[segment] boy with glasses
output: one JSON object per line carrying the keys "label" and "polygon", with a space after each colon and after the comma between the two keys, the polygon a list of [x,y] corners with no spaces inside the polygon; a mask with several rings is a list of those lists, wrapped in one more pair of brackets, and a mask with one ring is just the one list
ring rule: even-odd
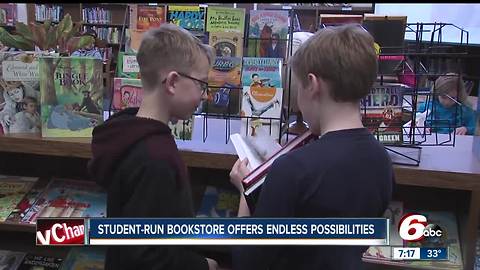
{"label": "boy with glasses", "polygon": [[[144,34],[137,56],[143,88],[143,98],[140,108],[128,108],[114,115],[102,125],[95,128],[93,132],[92,149],[93,157],[89,164],[89,171],[98,183],[107,189],[107,217],[193,217],[194,213],[190,185],[185,164],[179,154],[175,141],[167,124],[172,119],[188,120],[198,106],[202,99],[206,99],[207,79],[209,70],[214,58],[213,48],[205,45],[187,31],[173,24],[164,24],[158,28],[150,30]],[[185,247],[175,246],[127,246],[123,247],[110,247],[107,252],[105,269],[216,269],[217,265],[215,261],[196,254]]]}

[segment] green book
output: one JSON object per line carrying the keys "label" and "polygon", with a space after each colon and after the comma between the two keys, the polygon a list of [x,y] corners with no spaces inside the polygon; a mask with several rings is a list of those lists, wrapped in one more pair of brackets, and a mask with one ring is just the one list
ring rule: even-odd
{"label": "green book", "polygon": [[93,128],[103,122],[102,110],[103,98],[103,69],[101,60],[87,57],[43,57],[39,59],[41,103],[42,137],[91,137]]}

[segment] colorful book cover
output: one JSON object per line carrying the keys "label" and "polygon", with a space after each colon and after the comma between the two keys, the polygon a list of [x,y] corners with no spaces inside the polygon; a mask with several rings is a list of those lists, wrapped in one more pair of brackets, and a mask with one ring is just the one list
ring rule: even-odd
{"label": "colorful book cover", "polygon": [[376,84],[372,88],[370,92],[361,102],[361,106],[362,120],[365,127],[368,128],[379,141],[385,144],[399,144],[403,143],[402,129],[402,119],[403,87],[396,85],[380,85]]}
{"label": "colorful book cover", "polygon": [[104,247],[97,247],[90,246],[86,247],[73,247],[67,256],[62,265],[61,270],[102,270],[104,269],[106,250]]}
{"label": "colorful book cover", "polygon": [[121,78],[140,79],[140,75],[138,62],[135,53],[131,53],[119,52],[118,55],[118,59],[116,69],[116,77]]}
{"label": "colorful book cover", "polygon": [[167,13],[167,21],[175,24],[187,30],[197,32],[203,32],[205,28],[205,8],[197,6],[181,6],[169,5]]}
{"label": "colorful book cover", "polygon": [[245,9],[241,8],[212,7],[208,7],[207,14],[206,27],[206,31],[211,32],[235,32],[239,33],[243,36],[245,25]]}
{"label": "colorful book cover", "polygon": [[242,82],[243,86],[242,97],[242,102],[240,116],[252,117],[242,119],[241,134],[247,136],[255,136],[255,132],[262,130],[263,133],[267,133],[278,140],[279,134],[283,92],[281,76],[282,58],[261,58],[243,57],[243,63]]}
{"label": "colorful book cover", "polygon": [[22,252],[17,252],[6,250],[0,250],[0,269],[5,270],[16,270],[21,263],[26,254]]}
{"label": "colorful book cover", "polygon": [[171,120],[168,124],[168,125],[171,130],[173,137],[178,140],[192,140],[193,131],[194,125],[194,117],[193,115],[190,119],[184,120],[179,120],[175,122]]}
{"label": "colorful book cover", "polygon": [[36,181],[34,185],[17,205],[11,213],[6,220],[7,222],[20,223],[29,223],[23,220],[27,213],[41,195],[45,189],[49,182],[47,179],[41,179]]}
{"label": "colorful book cover", "polygon": [[43,256],[31,254],[27,254],[23,260],[23,261],[18,270],[56,270],[60,269],[61,265],[62,265],[63,259],[59,258]]}
{"label": "colorful book cover", "polygon": [[91,137],[93,128],[103,122],[102,110],[103,100],[103,68],[101,60],[87,57],[42,57],[39,62],[40,74],[40,88],[42,96],[41,104],[42,134],[43,137]]}
{"label": "colorful book cover", "polygon": [[151,28],[155,28],[160,26],[161,24],[166,22],[165,14],[167,9],[163,6],[147,6],[139,5],[137,8],[137,16],[136,27],[135,29],[139,31],[146,31]]}
{"label": "colorful book cover", "polygon": [[210,32],[209,37],[209,45],[213,46],[217,57],[243,57],[243,35],[235,32]]}
{"label": "colorful book cover", "polygon": [[216,57],[214,64],[209,73],[209,86],[207,102],[203,104],[203,112],[211,114],[238,114],[240,109],[240,93],[242,92],[241,81],[242,58],[236,57]]}
{"label": "colorful book cover", "polygon": [[0,59],[1,71],[0,80],[0,134],[19,133],[40,133],[41,129],[40,114],[40,93],[39,78],[38,57],[43,53],[25,52],[0,52]]}
{"label": "colorful book cover", "polygon": [[249,56],[262,57],[285,58],[288,32],[288,11],[284,10],[250,10],[249,40],[248,42]]}
{"label": "colorful book cover", "polygon": [[18,204],[38,179],[29,177],[7,176],[2,175],[0,178],[0,222],[4,222],[16,207]]}
{"label": "colorful book cover", "polygon": [[211,186],[207,186],[202,201],[200,208],[197,212],[197,217],[203,217],[201,218],[209,217],[216,218],[220,217],[225,218],[232,217],[236,217],[238,212],[238,207],[240,199],[238,192],[231,190]]}
{"label": "colorful book cover", "polygon": [[143,97],[143,90],[141,80],[139,79],[114,78],[114,90],[113,101],[112,106],[114,110],[122,110],[126,108],[136,107],[140,107]]}
{"label": "colorful book cover", "polygon": [[35,224],[37,217],[106,217],[106,193],[97,185],[94,182],[59,179],[54,178],[27,213],[23,221],[33,224]]}
{"label": "colorful book cover", "polygon": [[237,86],[241,86],[242,58],[238,57],[229,57],[217,56],[213,65],[209,72],[208,79],[209,86],[222,86],[226,84]]}

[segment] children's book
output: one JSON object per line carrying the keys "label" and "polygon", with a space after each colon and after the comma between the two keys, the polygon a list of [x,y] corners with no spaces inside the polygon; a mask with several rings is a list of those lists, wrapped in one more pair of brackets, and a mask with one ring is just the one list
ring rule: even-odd
{"label": "children's book", "polygon": [[61,267],[63,260],[62,258],[50,257],[31,254],[27,254],[24,258],[21,265],[19,266],[18,270],[57,270]]}
{"label": "children's book", "polygon": [[28,192],[12,211],[6,220],[6,222],[21,223],[29,223],[23,220],[27,213],[41,195],[45,189],[49,182],[48,179],[43,178],[36,181],[32,188]]}
{"label": "children's book", "polygon": [[140,79],[140,75],[138,62],[135,53],[131,53],[119,52],[118,54],[118,58],[116,70],[116,77],[123,78],[136,79]]}
{"label": "children's book", "polygon": [[245,25],[245,8],[233,8],[221,7],[209,6],[207,12],[206,27],[206,31],[211,32],[234,32],[241,33],[243,38],[243,36]]}
{"label": "children's book", "polygon": [[0,175],[0,222],[4,222],[10,214],[14,211],[16,207],[25,195],[35,183],[39,178]]}
{"label": "children's book", "polygon": [[41,103],[42,133],[42,137],[91,137],[93,128],[103,122],[102,110],[103,104],[103,70],[102,61],[99,59],[84,57],[42,57],[39,62],[40,70],[40,88],[42,96]]}
{"label": "children's book", "polygon": [[205,8],[198,6],[183,6],[169,5],[167,13],[167,21],[171,23],[175,24],[187,30],[194,32],[203,32],[205,28]]}
{"label": "children's book", "polygon": [[38,57],[49,54],[45,52],[0,52],[0,134],[19,133],[41,133],[40,108],[40,93]]}
{"label": "children's book", "polygon": [[362,119],[364,126],[368,128],[379,141],[385,144],[399,144],[403,143],[402,129],[402,115],[403,95],[404,87],[397,84],[385,84],[383,85],[375,84],[368,95],[361,100],[361,107]]}
{"label": "children's book", "polygon": [[215,218],[222,217],[220,218],[236,217],[238,212],[238,208],[240,197],[237,191],[216,187],[211,186],[207,186],[204,195],[200,208],[195,216],[204,218],[209,217]]}
{"label": "children's book", "polygon": [[243,57],[243,63],[242,82],[243,86],[242,99],[242,103],[240,115],[250,117],[242,119],[241,134],[247,136],[253,136],[256,130],[262,129],[273,137],[279,139],[281,110],[282,106],[283,92],[281,76],[282,58],[263,58]]}
{"label": "children's book", "polygon": [[243,57],[243,34],[235,32],[210,32],[209,37],[209,45],[213,46],[217,57],[239,57],[239,58]]}
{"label": "children's book", "polygon": [[47,187],[27,213],[24,219],[27,223],[35,224],[38,217],[106,217],[106,194],[103,189],[93,182],[53,178]]}
{"label": "children's book", "polygon": [[136,8],[136,20],[135,29],[139,31],[146,31],[152,28],[159,27],[161,24],[166,22],[166,8],[163,6],[154,6],[138,5]]}
{"label": "children's book", "polygon": [[262,57],[285,58],[286,53],[288,30],[288,24],[289,20],[288,11],[284,10],[250,10],[250,19],[248,39],[248,56]]}
{"label": "children's book", "polygon": [[17,252],[6,250],[0,250],[0,269],[5,270],[16,270],[21,263],[26,253],[21,252]]}
{"label": "children's book", "polygon": [[140,78],[138,79],[114,78],[114,88],[113,101],[112,106],[114,110],[122,110],[126,108],[136,107],[140,107],[143,97],[143,90]]}

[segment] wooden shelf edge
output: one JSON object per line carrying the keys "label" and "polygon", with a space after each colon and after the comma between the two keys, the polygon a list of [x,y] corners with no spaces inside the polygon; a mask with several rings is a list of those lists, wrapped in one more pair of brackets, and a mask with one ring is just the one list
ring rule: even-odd
{"label": "wooden shelf edge", "polygon": [[9,231],[22,232],[35,233],[36,229],[36,225],[32,224],[13,223],[9,222],[0,222],[0,231]]}

